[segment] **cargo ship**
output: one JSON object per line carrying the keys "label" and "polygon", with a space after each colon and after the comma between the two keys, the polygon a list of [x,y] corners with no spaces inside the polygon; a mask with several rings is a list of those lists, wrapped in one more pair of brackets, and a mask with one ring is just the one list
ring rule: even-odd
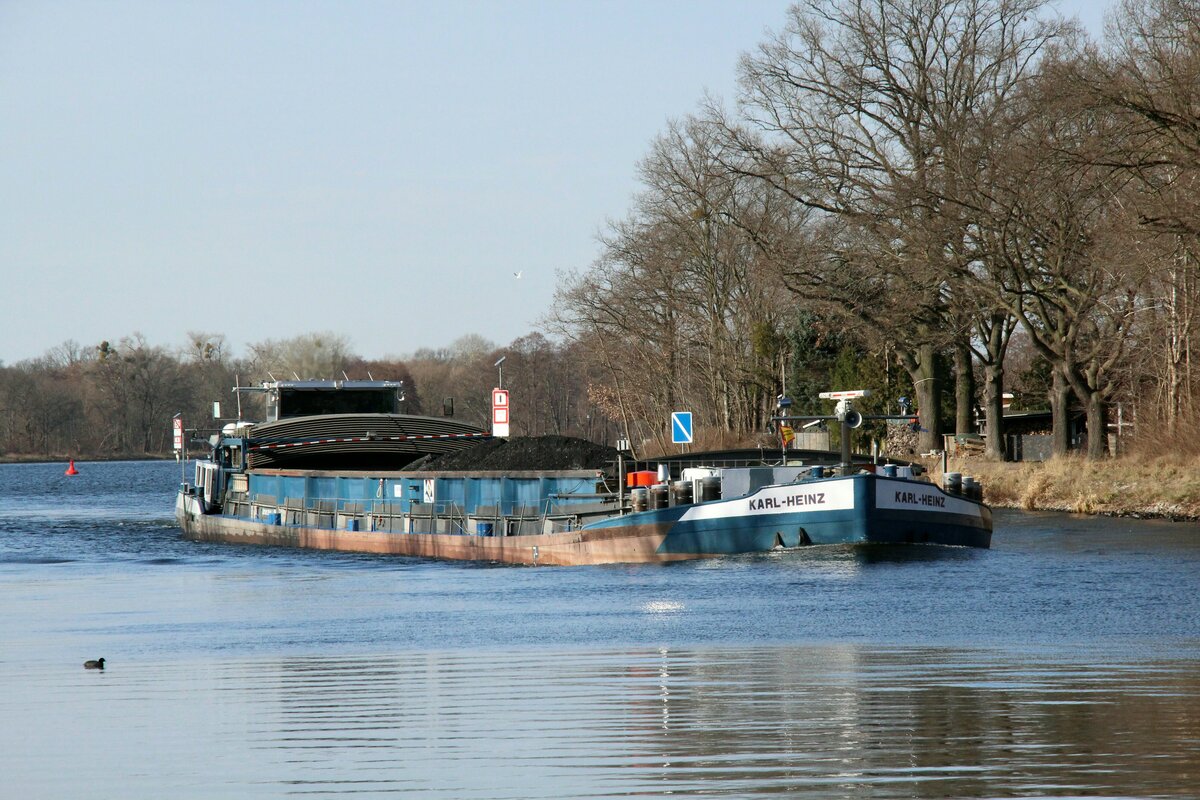
{"label": "cargo ship", "polygon": [[[769,464],[765,465],[626,471],[622,458],[603,467],[533,470],[438,470],[436,457],[491,439],[487,431],[450,419],[399,414],[400,384],[388,381],[341,381],[272,381],[252,390],[265,394],[266,422],[231,422],[210,438],[211,457],[196,462],[193,482],[181,482],[175,511],[185,537],[200,541],[326,549],[418,557],[540,565],[664,562],[823,545],[887,543],[989,547],[992,515],[975,482],[951,479],[942,487],[921,479],[910,465],[855,464],[845,445],[839,464]],[[840,407],[837,418],[847,439],[854,417]]]}

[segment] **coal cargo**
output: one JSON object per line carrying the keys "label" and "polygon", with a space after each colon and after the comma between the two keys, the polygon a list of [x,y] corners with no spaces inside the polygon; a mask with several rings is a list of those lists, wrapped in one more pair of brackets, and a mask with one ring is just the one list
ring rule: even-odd
{"label": "coal cargo", "polygon": [[506,439],[492,439],[458,451],[420,460],[405,469],[427,471],[532,471],[590,469],[612,469],[618,454],[614,448],[577,438],[560,436],[518,437]]}

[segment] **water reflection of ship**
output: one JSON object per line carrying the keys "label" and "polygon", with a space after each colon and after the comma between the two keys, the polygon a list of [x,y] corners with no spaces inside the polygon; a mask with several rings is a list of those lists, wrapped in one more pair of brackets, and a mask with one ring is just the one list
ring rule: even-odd
{"label": "water reflection of ship", "polygon": [[[326,658],[285,661],[274,669],[253,666],[263,747],[283,760],[299,759],[316,772],[328,767],[347,780],[368,780],[380,791],[437,786],[443,796],[515,791],[552,780],[562,795],[585,794],[601,784],[613,794],[699,793],[717,788],[743,795],[816,789],[843,796],[935,797],[1022,794],[1053,784],[1077,794],[1171,794],[1180,776],[1200,769],[1200,746],[1193,735],[1200,721],[1200,672],[1178,664],[1126,667],[1056,662],[1021,653],[999,660],[994,653],[924,648],[873,649],[850,644],[562,652],[423,653],[398,657]],[[472,768],[448,776],[447,764],[470,764]]]}
{"label": "water reflection of ship", "polygon": [[931,546],[873,545],[851,549],[851,555],[859,564],[918,563],[968,561],[979,555],[979,551],[960,548],[946,548]]}
{"label": "water reflection of ship", "polygon": [[[723,782],[731,781],[751,792],[786,790],[798,768],[786,763],[798,757],[805,762],[800,772],[814,770],[813,749],[806,742],[806,731],[832,728],[838,733],[836,749],[855,750],[862,744],[854,721],[859,717],[857,682],[859,650],[851,645],[826,645],[816,648],[781,647],[703,651],[659,649],[654,663],[637,663],[626,670],[633,683],[647,687],[642,693],[626,692],[626,702],[642,724],[626,727],[627,744],[640,750],[629,755],[632,765],[648,773],[641,777],[645,782],[676,784],[675,791],[700,791],[717,770]],[[814,685],[815,676],[825,677]]]}
{"label": "water reflection of ship", "polygon": [[[746,795],[823,787],[852,796],[892,796],[899,785],[905,796],[930,797],[995,795],[998,785],[1029,791],[1056,781],[1088,791],[1138,795],[1144,769],[1163,742],[1155,721],[1169,717],[1177,764],[1159,752],[1161,786],[1171,786],[1172,775],[1200,766],[1200,746],[1186,733],[1200,723],[1200,676],[1180,681],[1189,671],[1173,667],[1163,673],[1182,686],[1135,688],[1125,685],[1155,672],[1128,674],[1090,665],[1029,664],[1021,657],[996,669],[989,656],[949,649],[870,650],[849,644],[715,651],[659,650],[656,664],[638,664],[628,669],[631,682],[653,686],[624,700],[642,723],[626,727],[631,764],[643,772],[641,781],[683,792],[700,791],[719,775],[722,786],[737,785]],[[1182,709],[1172,709],[1171,696],[1188,698]],[[1156,710],[1142,703],[1147,696],[1156,698]]]}

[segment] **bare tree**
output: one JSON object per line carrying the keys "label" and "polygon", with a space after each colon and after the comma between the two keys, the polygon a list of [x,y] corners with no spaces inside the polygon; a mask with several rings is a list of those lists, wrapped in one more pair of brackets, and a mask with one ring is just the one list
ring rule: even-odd
{"label": "bare tree", "polygon": [[739,144],[756,159],[755,174],[805,207],[820,210],[841,233],[830,239],[830,257],[820,262],[793,265],[791,275],[797,291],[844,306],[845,313],[865,319],[882,336],[893,337],[897,357],[912,378],[921,412],[923,450],[941,446],[939,353],[955,340],[950,312],[955,304],[955,280],[970,264],[963,247],[967,224],[956,201],[963,181],[988,155],[987,127],[1010,95],[1031,76],[1038,55],[1061,30],[1036,18],[1044,3],[1034,0],[808,0],[793,7],[787,27],[742,62],[743,108],[756,135],[728,126]]}
{"label": "bare tree", "polygon": [[1163,317],[1158,360],[1162,365],[1157,414],[1174,433],[1183,419],[1194,420],[1200,410],[1195,406],[1196,378],[1191,356],[1197,333],[1195,321],[1200,305],[1200,283],[1197,279],[1197,257],[1200,252],[1200,3],[1195,0],[1124,0],[1108,23],[1108,48],[1091,51],[1063,76],[1092,108],[1111,122],[1105,149],[1086,154],[1094,164],[1121,170],[1131,178],[1137,190],[1128,198],[1144,232],[1143,250],[1159,253],[1156,303]]}
{"label": "bare tree", "polygon": [[164,449],[170,426],[170,418],[181,406],[195,400],[186,395],[186,384],[181,378],[179,362],[163,348],[149,345],[140,333],[122,339],[115,347],[105,340],[96,348],[99,356],[90,369],[98,390],[100,409],[105,416],[110,438],[100,443],[102,448],[118,453],[157,452]]}
{"label": "bare tree", "polygon": [[1108,404],[1138,310],[1145,276],[1140,259],[1130,247],[1130,221],[1124,211],[1128,177],[1123,171],[1096,164],[1088,154],[1102,146],[1111,120],[1080,105],[1072,94],[1062,92],[1057,68],[1049,68],[1034,101],[1042,112],[1031,116],[1006,155],[1005,169],[992,171],[989,189],[995,207],[984,232],[993,239],[984,246],[991,269],[979,287],[1021,321],[1036,348],[1052,365],[1054,380],[1051,402],[1054,419],[1056,455],[1066,453],[1066,405],[1073,393],[1087,411],[1089,457],[1105,454]]}
{"label": "bare tree", "polygon": [[592,399],[626,425],[630,440],[649,439],[665,450],[669,412],[686,408],[696,413],[701,429],[739,437],[762,428],[779,388],[778,354],[768,344],[781,339],[780,329],[788,301],[769,243],[784,238],[794,210],[766,185],[732,174],[723,164],[738,154],[722,152],[727,144],[711,124],[691,118],[670,125],[638,167],[643,187],[627,219],[610,224],[602,237],[603,255],[588,271],[566,277],[556,299],[556,310],[547,326],[568,338],[604,377],[604,387],[592,384]]}
{"label": "bare tree", "polygon": [[1170,234],[1200,235],[1200,200],[1196,191],[1200,160],[1200,3],[1195,0],[1124,0],[1108,26],[1109,47],[1104,51],[1093,50],[1063,76],[1100,111],[1111,117],[1112,128],[1107,151],[1095,161],[1127,169],[1147,194],[1139,204],[1141,224]]}
{"label": "bare tree", "polygon": [[420,386],[425,414],[442,414],[448,401],[452,401],[454,417],[484,427],[490,427],[491,388],[496,384],[497,374],[493,365],[499,356],[493,343],[475,333],[458,338],[448,348],[419,350],[404,359],[416,386]]}
{"label": "bare tree", "polygon": [[330,380],[340,378],[348,363],[355,357],[345,336],[328,331],[298,335],[289,339],[275,340],[269,339],[250,345],[249,365],[256,379],[266,379],[270,374],[281,380],[295,378],[300,380],[319,379]]}

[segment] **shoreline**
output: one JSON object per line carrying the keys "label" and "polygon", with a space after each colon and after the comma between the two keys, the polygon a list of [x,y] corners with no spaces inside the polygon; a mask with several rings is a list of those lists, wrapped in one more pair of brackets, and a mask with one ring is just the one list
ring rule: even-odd
{"label": "shoreline", "polygon": [[176,460],[173,455],[133,453],[123,454],[92,455],[88,454],[67,456],[27,455],[16,454],[0,455],[0,465],[7,464],[48,464],[57,463],[66,464],[73,460],[78,464],[129,461],[172,461]]}
{"label": "shoreline", "polygon": [[[1200,521],[1200,461],[1183,457],[1152,457],[1125,456],[1096,462],[1074,457],[1038,462],[992,462],[971,458],[950,459],[948,470],[976,477],[982,483],[984,501],[993,507],[1033,511],[1051,511],[1086,515],[1191,522]],[[940,483],[941,464],[938,458],[935,463],[926,462],[931,479]]]}
{"label": "shoreline", "polygon": [[1034,512],[1065,513],[1080,516],[1103,517],[1118,519],[1122,518],[1144,520],[1158,520],[1170,522],[1200,522],[1200,514],[1167,510],[1158,510],[1151,508],[1103,509],[1092,511],[1079,511],[1065,502],[1060,504],[1051,503],[1032,508],[1028,508],[1018,503],[1010,501],[991,502],[984,491],[984,502],[994,509],[1001,509]]}

